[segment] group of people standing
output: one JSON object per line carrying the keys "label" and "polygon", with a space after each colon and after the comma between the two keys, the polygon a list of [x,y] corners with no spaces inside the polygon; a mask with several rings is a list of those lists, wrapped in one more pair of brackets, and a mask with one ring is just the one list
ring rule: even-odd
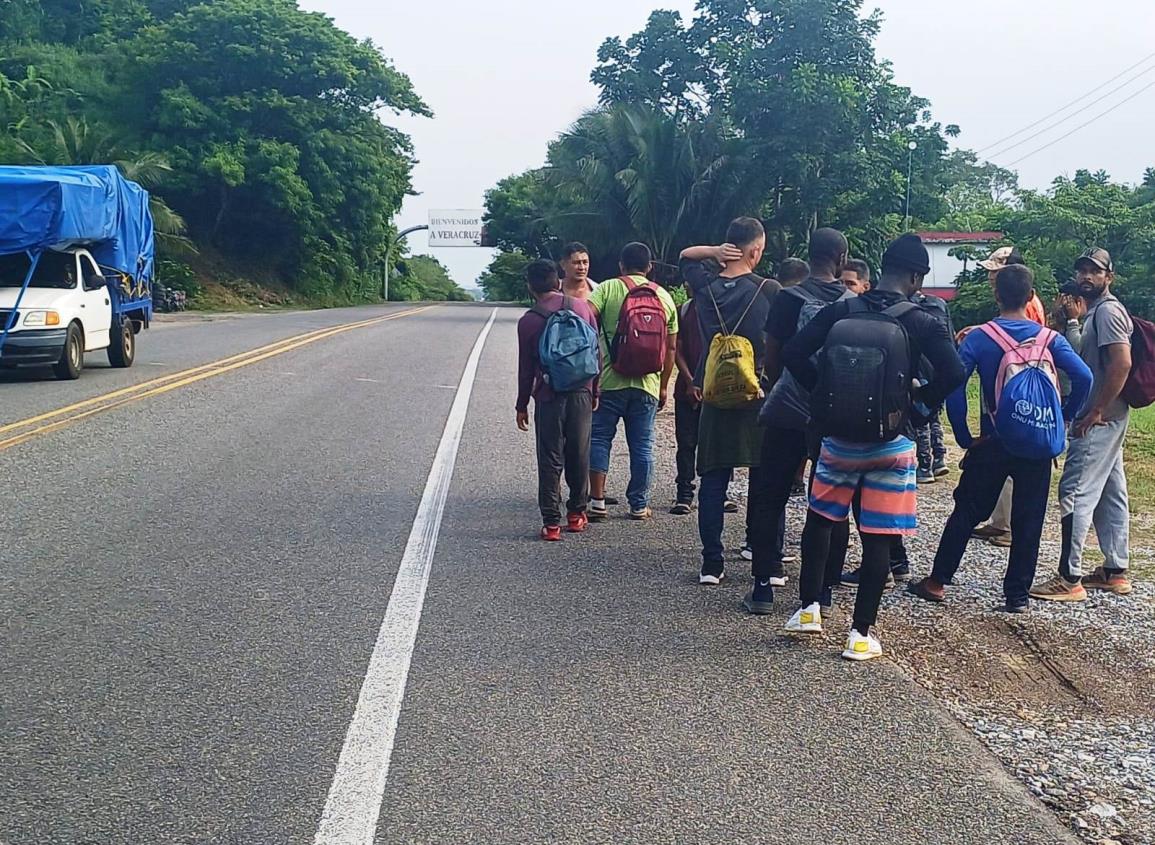
{"label": "group of people standing", "polygon": [[[954,503],[929,575],[907,587],[919,599],[942,602],[972,535],[1010,546],[1003,610],[1024,613],[1031,598],[1077,602],[1090,588],[1128,594],[1128,502],[1122,451],[1129,407],[1122,397],[1131,369],[1132,318],[1110,291],[1114,265],[1102,248],[1084,253],[1058,307],[1064,324],[1049,329],[1030,271],[1014,248],[998,249],[985,263],[1000,313],[992,322],[955,333],[945,301],[921,292],[931,261],[918,235],[902,235],[886,248],[877,278],[865,262],[850,257],[846,237],[829,227],[811,233],[808,260],[786,259],[773,279],[757,275],[767,241],[761,221],[745,216],[730,223],[724,244],[684,249],[679,268],[690,300],[679,310],[667,290],[650,280],[653,256],[643,243],[627,244],[620,256],[620,275],[595,285],[589,278],[589,250],[577,243],[566,246],[561,262],[533,261],[526,280],[536,305],[519,321],[518,427],[527,431],[529,400],[534,398],[543,540],[562,539],[562,475],[569,490],[563,525],[574,534],[607,517],[614,501],[605,491],[617,423],[623,422],[631,469],[626,494],[630,519],[650,520],[656,413],[666,405],[675,365],[676,495],[671,514],[697,513],[701,543],[700,584],[717,585],[725,579],[724,514],[738,510],[728,494],[735,468],[750,470],[743,557],[751,562],[752,582],[743,604],[751,614],[769,614],[778,590],[788,583],[784,514],[809,462],[809,506],[801,541],[799,607],[785,625],[793,633],[821,632],[839,583],[859,589],[843,657],[865,661],[883,653],[874,628],[885,585],[911,579],[903,538],[917,532],[917,487],[950,473],[939,413],[944,405],[957,441],[966,451]],[[1071,442],[1060,487],[1062,551],[1056,576],[1033,587],[1054,459],[1065,449]],[[984,412],[977,437],[969,431],[966,382],[977,368]],[[1092,524],[1107,562],[1084,578],[1082,556]],[[862,566],[846,572],[851,514],[861,538]],[[981,522],[1005,512],[1010,531]]]}

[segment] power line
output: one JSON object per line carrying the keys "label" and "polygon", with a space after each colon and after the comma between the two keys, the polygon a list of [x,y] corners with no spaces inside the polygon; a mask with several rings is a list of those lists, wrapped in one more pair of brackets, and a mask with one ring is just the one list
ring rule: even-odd
{"label": "power line", "polygon": [[[1080,116],[1082,110],[1073,112],[1019,141],[1000,150],[985,156],[990,159],[998,158],[1004,156],[1012,150],[1016,149],[1042,136],[1065,123]],[[1138,79],[1155,70],[1154,64],[1090,103],[1089,106],[1097,105],[1127,87]]]}
{"label": "power line", "polygon": [[1012,162],[1007,166],[1013,166],[1056,144],[1095,122],[1150,89],[1155,87],[1155,80],[1145,86],[1119,102],[1061,136]]}
{"label": "power line", "polygon": [[[1001,145],[1006,141],[1016,137],[1034,128],[1054,116],[1085,100],[1131,71],[1155,57],[1155,51],[1134,64],[1074,100],[1044,116],[1035,122],[976,151],[976,153],[981,153]],[[1154,66],[1143,71],[1120,87],[1124,87],[1131,82],[1155,68]]]}

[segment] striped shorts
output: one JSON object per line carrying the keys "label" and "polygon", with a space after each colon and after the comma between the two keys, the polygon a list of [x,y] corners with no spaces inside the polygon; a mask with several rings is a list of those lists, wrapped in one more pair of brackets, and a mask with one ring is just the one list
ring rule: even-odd
{"label": "striped shorts", "polygon": [[877,444],[851,443],[833,438],[824,438],[814,476],[809,505],[810,509],[832,521],[847,521],[856,492],[861,493],[861,513],[858,519],[859,530],[867,534],[914,535],[917,529],[916,471],[917,467],[916,446],[910,439],[900,436],[887,443]]}

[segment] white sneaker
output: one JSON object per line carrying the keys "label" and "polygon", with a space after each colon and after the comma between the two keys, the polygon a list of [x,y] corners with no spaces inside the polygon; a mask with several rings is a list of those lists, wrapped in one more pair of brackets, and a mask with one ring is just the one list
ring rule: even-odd
{"label": "white sneaker", "polygon": [[716,586],[721,584],[725,577],[724,572],[716,574],[700,572],[699,579],[699,584]]}
{"label": "white sneaker", "polygon": [[841,655],[845,658],[856,661],[866,661],[882,656],[882,648],[878,639],[871,634],[864,637],[857,630],[852,629],[849,635],[846,648]]}
{"label": "white sneaker", "polygon": [[819,603],[815,602],[807,606],[801,608],[790,618],[785,627],[787,631],[798,633],[822,633],[821,611]]}
{"label": "white sneaker", "polygon": [[768,579],[769,584],[774,587],[786,587],[789,578],[785,575],[780,576],[770,576]]}
{"label": "white sneaker", "polygon": [[744,545],[740,551],[740,557],[744,560],[749,561],[753,561],[753,552],[750,546]]}

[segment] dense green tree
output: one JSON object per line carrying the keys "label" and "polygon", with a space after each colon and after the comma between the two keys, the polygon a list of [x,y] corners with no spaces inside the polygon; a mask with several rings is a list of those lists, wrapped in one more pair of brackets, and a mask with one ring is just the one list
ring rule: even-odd
{"label": "dense green tree", "polygon": [[523,253],[515,251],[504,251],[497,254],[487,269],[478,279],[478,284],[484,293],[486,301],[509,302],[525,301],[528,297],[525,276],[525,269],[531,259]]}
{"label": "dense green tree", "polygon": [[426,255],[419,255],[397,260],[397,275],[392,278],[390,284],[390,299],[397,301],[469,301],[473,298],[452,280],[447,270],[436,258]]}
{"label": "dense green tree", "polygon": [[163,162],[169,167],[150,188],[159,188],[175,213],[157,213],[158,222],[187,220],[190,239],[237,267],[259,269],[316,298],[346,299],[361,290],[376,289],[394,215],[411,189],[412,149],[408,138],[379,118],[390,113],[430,114],[407,80],[372,43],[354,40],[321,14],[303,12],[293,0],[0,0],[0,162],[76,162],[103,159],[147,165]]}

